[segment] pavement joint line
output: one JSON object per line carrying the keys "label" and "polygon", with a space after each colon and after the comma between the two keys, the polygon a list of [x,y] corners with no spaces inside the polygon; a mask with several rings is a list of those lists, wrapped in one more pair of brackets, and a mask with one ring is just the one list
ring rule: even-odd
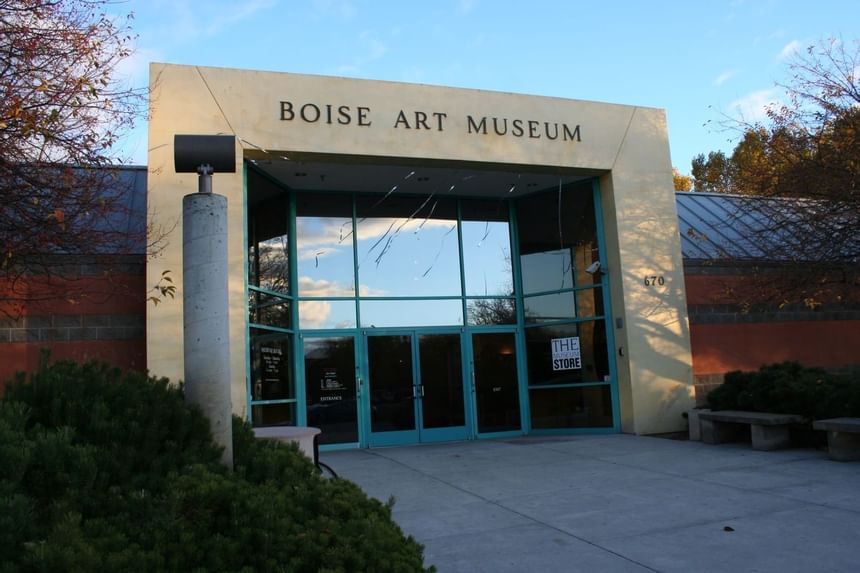
{"label": "pavement joint line", "polygon": [[399,460],[375,452],[373,454],[413,470],[427,477],[440,482],[452,488],[473,496],[499,508],[524,518],[534,523],[547,528],[591,546],[597,549],[613,555],[623,560],[634,564],[654,573],[662,573],[661,571],[592,541],[586,539],[567,531],[501,504],[497,502],[448,482],[436,476],[430,475]]}

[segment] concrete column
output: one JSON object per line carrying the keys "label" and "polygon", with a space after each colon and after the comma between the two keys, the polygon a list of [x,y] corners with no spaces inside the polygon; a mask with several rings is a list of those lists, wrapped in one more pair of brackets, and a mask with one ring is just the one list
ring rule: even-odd
{"label": "concrete column", "polygon": [[222,462],[231,469],[233,464],[232,431],[230,389],[230,363],[228,297],[227,199],[223,196],[210,193],[187,194],[183,199],[183,291],[184,313],[184,376],[186,400],[199,406],[209,419],[214,439],[223,449]]}

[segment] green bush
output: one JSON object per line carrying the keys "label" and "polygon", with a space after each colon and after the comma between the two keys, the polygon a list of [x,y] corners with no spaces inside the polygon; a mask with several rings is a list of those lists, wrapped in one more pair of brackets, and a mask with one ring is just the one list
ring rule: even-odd
{"label": "green bush", "polygon": [[733,371],[726,374],[722,385],[711,392],[707,398],[708,407],[717,410],[731,409],[778,413],[800,414],[811,420],[847,416],[860,418],[860,379],[856,376],[835,375],[818,368],[806,368],[795,362],[782,363],[764,366],[756,372]]}
{"label": "green bush", "polygon": [[368,497],[349,481],[323,479],[296,447],[254,439],[250,426],[234,418],[234,472],[229,472],[218,462],[220,453],[212,441],[207,422],[197,409],[185,405],[181,392],[163,380],[121,372],[99,364],[80,366],[65,362],[42,368],[27,381],[20,379],[8,387],[0,408],[0,569],[2,573],[40,571],[218,571],[399,572],[424,571],[421,545],[406,535],[391,520],[390,507]]}

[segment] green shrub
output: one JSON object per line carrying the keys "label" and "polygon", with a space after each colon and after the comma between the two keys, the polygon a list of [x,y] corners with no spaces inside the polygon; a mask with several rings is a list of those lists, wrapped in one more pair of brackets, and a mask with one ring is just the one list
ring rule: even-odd
{"label": "green shrub", "polygon": [[0,410],[0,573],[39,571],[218,571],[399,572],[425,571],[421,546],[392,523],[390,507],[370,498],[348,480],[324,480],[296,447],[254,439],[250,425],[234,418],[234,472],[228,472],[219,462],[219,450],[212,442],[206,420],[197,409],[185,405],[180,391],[163,380],[132,373],[123,377],[117,370],[98,364],[57,363],[9,386]]}
{"label": "green shrub", "polygon": [[856,375],[850,376],[832,374],[818,368],[806,368],[795,362],[782,363],[764,366],[756,372],[733,371],[726,374],[722,385],[711,392],[707,398],[708,407],[717,410],[733,409],[766,412],[800,414],[809,419],[820,419],[847,416],[860,417],[860,380]]}

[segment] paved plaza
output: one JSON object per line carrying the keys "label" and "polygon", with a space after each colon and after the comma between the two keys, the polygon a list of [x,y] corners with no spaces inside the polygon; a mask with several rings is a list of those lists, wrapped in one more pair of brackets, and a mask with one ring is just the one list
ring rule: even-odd
{"label": "paved plaza", "polygon": [[359,484],[368,494],[383,500],[395,497],[394,517],[404,530],[425,545],[425,559],[442,573],[453,572],[741,572],[847,572],[860,570],[860,463],[833,462],[821,451],[806,448],[760,453],[743,444],[711,445],[694,442],[625,435],[600,435],[490,440],[419,446],[326,452],[320,458],[340,475]]}

